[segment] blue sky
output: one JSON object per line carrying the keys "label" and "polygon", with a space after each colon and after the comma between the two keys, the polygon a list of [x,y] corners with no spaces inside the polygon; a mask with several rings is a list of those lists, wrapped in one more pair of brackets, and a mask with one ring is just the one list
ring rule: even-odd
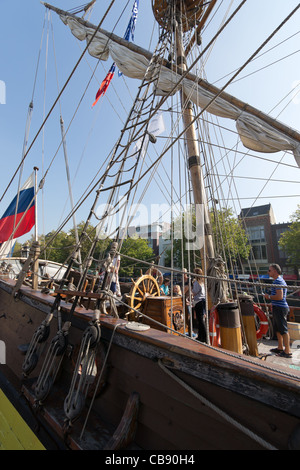
{"label": "blue sky", "polygon": [[[15,0],[11,2],[0,0],[1,14],[0,79],[5,86],[5,104],[0,104],[0,138],[1,174],[0,190],[1,198],[21,159],[28,108],[32,95],[46,10],[39,0]],[[85,86],[97,61],[87,55],[80,64],[68,86],[62,104],[62,113],[66,127],[70,121],[81,97],[80,112],[74,118],[74,130],[66,137],[71,176],[74,183],[74,201],[78,198],[86,185],[96,173],[101,163],[111,149],[111,138],[117,137],[130,105],[129,94],[134,94],[137,84],[115,76],[113,86],[104,98],[95,108],[91,107],[98,88],[111,64],[111,60],[104,64],[100,63],[86,93]],[[294,98],[285,109],[286,104],[291,100],[291,90],[300,80],[300,57],[299,48],[300,10],[294,17],[266,47],[264,51],[274,48],[246,68],[237,81],[229,86],[227,92],[275,117],[280,113],[279,120],[299,131],[300,95]],[[232,23],[232,27],[226,29],[207,61],[207,80],[221,87],[228,79],[227,75],[244,63],[268,36],[297,5],[298,1],[264,0],[248,0]],[[69,209],[68,192],[62,150],[55,156],[59,141],[59,106],[48,121],[47,129],[39,135],[26,159],[22,179],[24,183],[34,166],[40,167],[39,175],[49,168],[43,193],[39,197],[39,219],[39,232],[46,233],[57,226]],[[273,174],[273,164],[258,162],[252,159],[241,165],[241,177],[245,172],[254,177],[268,178],[272,176],[276,181],[267,185],[255,205],[272,203],[277,222],[286,222],[300,203],[299,198],[285,197],[291,194],[299,195],[299,173],[292,155],[286,155],[283,160],[288,166],[279,166]],[[29,138],[30,144],[41,124],[44,114],[48,112],[57,94],[57,90],[52,31],[52,26],[49,31],[47,77],[45,67],[45,49],[48,31],[46,26],[44,34],[34,98],[33,115]],[[52,19],[59,85],[64,84],[82,51],[84,44],[77,41],[53,12]],[[150,41],[153,26],[150,0],[141,0],[135,38],[135,42],[149,50],[154,48],[155,40]],[[116,0],[115,4],[102,27],[110,31],[127,1]],[[253,180],[248,185],[241,180],[242,197],[253,196],[261,191],[266,182]],[[90,21],[96,25],[111,1],[97,0]],[[16,192],[18,181],[16,177],[0,203],[2,214]],[[132,4],[130,0],[125,15],[115,27],[115,33],[123,37],[130,15]],[[74,0],[53,0],[53,4],[65,10],[75,7],[82,3]],[[221,19],[220,14],[203,34],[203,43],[212,37],[214,29]],[[77,217],[77,222],[84,220],[93,197],[85,203]],[[253,200],[242,199],[242,207],[250,207]],[[115,117],[109,118],[112,106],[116,109]],[[115,95],[115,91],[122,93],[122,103]],[[273,110],[284,96],[288,97]],[[241,2],[234,0],[233,9]],[[277,153],[274,158],[282,158]]]}

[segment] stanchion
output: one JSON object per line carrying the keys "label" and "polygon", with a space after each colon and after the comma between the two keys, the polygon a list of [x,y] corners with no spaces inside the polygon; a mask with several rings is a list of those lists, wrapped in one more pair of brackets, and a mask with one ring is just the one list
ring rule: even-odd
{"label": "stanchion", "polygon": [[247,342],[249,349],[249,355],[258,357],[258,352],[255,321],[253,302],[252,297],[245,294],[240,296],[239,295],[239,300],[241,311],[242,319],[244,327]]}
{"label": "stanchion", "polygon": [[219,316],[220,331],[221,341],[221,347],[228,350],[242,354],[242,345],[241,326],[238,306],[236,302],[231,302],[225,303],[218,304],[217,308]]}

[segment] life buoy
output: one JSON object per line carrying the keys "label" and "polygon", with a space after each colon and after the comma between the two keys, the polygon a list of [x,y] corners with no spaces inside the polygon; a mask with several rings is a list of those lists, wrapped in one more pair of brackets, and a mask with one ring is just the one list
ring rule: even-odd
{"label": "life buoy", "polygon": [[221,345],[220,335],[219,316],[216,307],[213,307],[210,312],[209,319],[209,330],[210,344],[217,347]]}
{"label": "life buoy", "polygon": [[266,315],[260,307],[257,306],[259,305],[253,304],[255,314],[258,316],[260,324],[259,328],[256,332],[256,338],[259,339],[263,337],[261,336],[265,336],[269,328],[269,326],[268,319]]}

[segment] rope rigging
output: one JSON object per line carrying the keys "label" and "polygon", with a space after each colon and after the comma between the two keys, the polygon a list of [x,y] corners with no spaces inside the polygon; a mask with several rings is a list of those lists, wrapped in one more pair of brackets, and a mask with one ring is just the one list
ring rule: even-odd
{"label": "rope rigging", "polygon": [[[118,173],[116,173],[112,175],[106,175],[109,176],[113,177],[117,176]],[[135,140],[137,140],[138,136],[137,133],[135,138],[133,138],[132,143]],[[161,158],[161,156],[159,156],[159,158],[157,160],[157,165],[160,162]],[[124,172],[126,171],[130,171],[133,167],[126,170],[124,168]],[[153,166],[153,173],[155,169],[155,166]],[[219,200],[221,200],[224,198],[219,197]],[[127,198],[129,195],[129,191],[127,194]],[[144,176],[147,173],[144,173],[143,178]],[[149,183],[147,184],[150,184],[150,180],[149,178]],[[104,188],[102,188],[102,191],[104,191]],[[74,214],[74,211],[71,212]],[[115,211],[114,214],[116,213]],[[120,160],[121,162],[121,159]],[[181,198],[180,199],[181,201]]]}
{"label": "rope rigging", "polygon": [[[72,365],[72,375],[64,406],[66,419],[64,431],[66,437],[74,422],[85,407],[87,397],[91,398],[91,387],[94,391],[80,438],[83,436],[88,418],[92,408],[113,341],[118,344],[118,339],[114,337],[116,330],[125,325],[114,323],[101,371],[96,364],[97,354],[103,345],[101,341],[100,314],[107,314],[106,305],[110,303],[110,317],[118,318],[116,300],[109,287],[114,269],[111,262],[117,255],[144,269],[161,269],[159,258],[156,262],[149,258],[143,262],[122,252],[125,236],[153,180],[161,191],[161,200],[166,201],[170,207],[156,218],[157,222],[170,212],[171,267],[163,269],[170,271],[172,283],[187,271],[190,292],[194,266],[203,266],[204,272],[205,293],[210,292],[213,304],[226,301],[226,294],[231,298],[252,286],[253,290],[270,285],[261,283],[257,286],[252,282],[229,278],[229,271],[234,272],[240,261],[234,250],[236,232],[226,230],[226,212],[232,203],[237,214],[238,208],[234,197],[237,192],[236,179],[235,171],[246,154],[238,150],[238,142],[227,148],[221,134],[219,119],[207,118],[207,108],[219,95],[209,102],[200,112],[194,111],[195,117],[191,125],[197,124],[195,132],[201,170],[204,176],[204,189],[210,213],[219,214],[211,233],[216,249],[214,257],[210,257],[204,243],[204,257],[197,247],[184,253],[186,240],[181,236],[179,255],[174,262],[176,233],[175,226],[177,221],[184,234],[184,208],[193,206],[192,175],[186,171],[189,161],[189,140],[185,138],[185,130],[179,125],[186,111],[192,110],[188,97],[168,94],[162,98],[156,95],[158,78],[164,57],[168,54],[172,61],[178,44],[172,39],[175,28],[168,32],[161,30],[159,41],[126,121],[122,122],[121,136],[101,165],[98,171],[75,204],[71,203],[71,209],[54,234],[46,241],[42,249],[45,253],[56,235],[70,220],[91,194],[96,192],[90,211],[67,259],[67,269],[60,283],[51,311],[33,334],[23,365],[23,373],[26,378],[34,371],[42,355],[46,351],[35,388],[36,403],[41,406],[51,391],[69,347],[69,334],[76,312],[84,293],[90,294],[89,301],[93,301],[94,316],[83,331],[76,358]],[[176,364],[165,363],[162,354],[158,363],[162,370],[221,417],[266,448],[275,448],[245,427],[186,384],[176,374]],[[171,101],[170,112],[171,137],[153,136],[149,130],[150,120],[168,97]],[[81,270],[69,308],[62,312],[63,288],[73,269],[78,263],[78,252],[85,242],[88,246],[84,259],[80,262]],[[174,333],[190,341],[197,341],[176,330],[174,326],[173,307],[171,295],[171,327],[155,320],[140,308],[131,307],[141,325],[144,318],[162,327],[169,333]],[[285,153],[279,161],[266,160],[277,165],[270,177],[251,177],[256,181],[262,181],[263,186],[255,200],[263,197],[262,193],[271,180],[284,183],[284,179],[276,179],[275,171],[282,166],[296,167],[283,162]],[[87,289],[87,279],[91,266],[102,267],[105,274],[99,285]],[[43,178],[44,180],[66,136],[80,104],[77,108],[66,131],[62,128],[62,140]],[[55,316],[57,332],[46,349],[45,343],[49,337],[50,325]],[[114,239],[108,251],[104,242],[99,254],[99,241],[103,234],[105,241]],[[201,71],[206,58],[203,52],[193,60],[193,67],[199,59]],[[76,13],[86,14],[94,1],[77,9]],[[190,47],[192,37],[188,31],[184,38],[184,48]],[[293,377],[297,376],[264,366],[280,376]],[[247,61],[222,89],[221,93],[247,65]],[[108,196],[103,212],[98,211],[98,206],[108,192]],[[227,26],[246,0],[244,0],[223,27]],[[128,305],[122,296],[119,304],[128,310]],[[169,151],[171,160],[164,162],[162,158]],[[170,23],[175,25],[176,17],[170,13]],[[114,218],[118,215],[120,224],[114,227]],[[60,98],[62,91],[58,91],[57,102],[61,108]],[[210,348],[207,316],[207,346]],[[138,193],[138,184],[143,182],[142,192]],[[201,236],[210,229],[206,223]],[[214,135],[210,130],[210,123],[216,128]],[[210,311],[206,294],[206,312]],[[95,73],[96,67],[92,72],[88,87]],[[186,76],[188,69],[183,70],[182,77]],[[48,115],[43,117],[43,126],[47,120]],[[92,220],[96,220],[96,227],[91,226]],[[191,314],[189,329],[193,328]],[[159,142],[158,146],[151,145],[155,140]],[[23,162],[27,155],[26,150],[23,154]],[[166,183],[173,183],[170,190]],[[183,109],[178,111],[180,101]],[[247,362],[252,363],[248,358],[242,358]],[[249,263],[250,269],[254,271],[253,265]],[[222,166],[222,173],[216,172]],[[84,98],[87,86],[80,101]],[[183,293],[183,306],[186,299]],[[184,333],[186,327],[184,316]]]}
{"label": "rope rigging", "polygon": [[[64,353],[66,349],[68,333],[71,324],[71,320],[80,296],[76,295],[71,307],[68,320],[62,325],[60,311],[60,306],[61,296],[58,294],[51,310],[51,316],[56,310],[58,317],[58,330],[57,335],[52,341],[46,355],[38,380],[36,390],[36,396],[40,403],[46,398],[54,382],[56,374],[58,373]],[[120,138],[112,154],[106,173],[107,175],[109,170],[116,162],[120,162],[120,169],[117,175],[115,183],[118,183],[128,156],[130,145],[133,141],[131,137],[132,133],[139,125],[139,117],[145,104],[151,109],[151,96],[154,100],[154,95],[150,93],[150,100],[148,105],[146,96],[149,87],[155,79],[151,77],[150,81],[145,79],[143,84],[140,87],[139,92]],[[92,243],[88,254],[83,264],[83,270],[77,288],[78,290],[82,290],[96,245],[99,239],[96,233],[96,236]],[[27,374],[33,370],[34,364],[31,358],[36,354],[37,346],[36,339],[37,335],[35,334],[32,339],[28,353],[25,358],[24,365],[24,370]],[[89,224],[101,192],[101,186],[97,192],[94,204],[85,225],[87,227]],[[139,160],[143,151],[143,147],[145,139],[144,133],[134,172],[135,173]],[[108,199],[107,209],[112,203],[116,190],[115,184]],[[123,146],[121,141],[126,135],[127,128],[129,132],[129,145]],[[72,258],[69,263],[65,277],[67,279],[75,259]],[[158,54],[164,53],[164,43],[163,41]],[[85,232],[84,228],[79,241],[80,244]],[[118,156],[118,149],[124,147]],[[152,61],[149,65],[149,70],[152,69]],[[60,285],[62,289],[64,282],[64,278]],[[154,66],[157,59],[154,54]],[[154,73],[154,77],[158,78],[158,73]],[[111,251],[111,260],[115,254]],[[103,220],[99,230],[103,227]],[[103,185],[104,179],[103,177],[101,185]],[[109,214],[108,209],[104,213]],[[72,405],[68,404],[67,409]],[[79,396],[76,395],[76,401]],[[125,149],[125,157],[123,155]],[[104,279],[104,283],[108,280]],[[128,194],[131,194],[129,189]],[[72,398],[74,393],[71,393]]]}
{"label": "rope rigging", "polygon": [[43,129],[45,124],[49,118],[53,110],[57,104],[60,98],[71,79],[75,72],[84,55],[93,39],[96,35],[109,11],[114,3],[115,0],[111,0],[111,2],[102,18],[94,32],[91,36],[84,50],[79,58],[70,74],[57,97],[51,107],[41,125],[34,137],[31,143],[23,156],[21,162],[17,168],[5,190],[0,199],[0,203],[15,177],[22,165],[27,156],[37,139],[39,135]]}
{"label": "rope rigging", "polygon": [[[300,33],[300,31],[297,31],[297,32],[275,45],[270,48],[264,52],[253,59],[253,61],[257,60],[272,51],[291,39],[293,38]],[[299,50],[296,51],[283,57],[277,61],[271,63],[263,68],[269,67],[270,66],[282,60],[284,60],[294,54],[299,52]],[[227,77],[231,75],[233,73],[239,69],[236,69],[231,72],[227,74],[213,82],[215,84]],[[251,73],[256,73],[263,69],[259,69],[254,72]],[[237,81],[247,77],[246,76],[244,77],[240,77]]]}
{"label": "rope rigging", "polygon": [[[116,175],[112,175],[112,177],[117,175],[117,173],[114,174]],[[159,163],[158,159],[157,158],[157,163]],[[155,167],[153,165],[153,171]],[[130,170],[129,168],[128,172]],[[161,158],[160,156],[159,159]],[[126,171],[128,170],[123,170]],[[103,188],[102,190],[104,190]],[[136,136],[136,138],[137,138],[137,137]],[[136,140],[136,139],[135,138],[135,140]],[[220,197],[220,199],[221,199],[221,198]]]}

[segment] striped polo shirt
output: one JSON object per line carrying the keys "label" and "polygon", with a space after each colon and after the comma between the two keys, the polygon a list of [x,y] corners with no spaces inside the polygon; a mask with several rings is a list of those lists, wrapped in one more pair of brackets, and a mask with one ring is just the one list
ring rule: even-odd
{"label": "striped polo shirt", "polygon": [[[277,291],[276,286],[286,287],[287,285],[285,281],[282,277],[283,276],[279,276],[275,281],[274,279],[271,290],[271,295],[276,295]],[[287,290],[286,288],[283,288],[283,299],[281,300],[272,300],[272,305],[283,307],[288,307],[288,304],[286,300]]]}

